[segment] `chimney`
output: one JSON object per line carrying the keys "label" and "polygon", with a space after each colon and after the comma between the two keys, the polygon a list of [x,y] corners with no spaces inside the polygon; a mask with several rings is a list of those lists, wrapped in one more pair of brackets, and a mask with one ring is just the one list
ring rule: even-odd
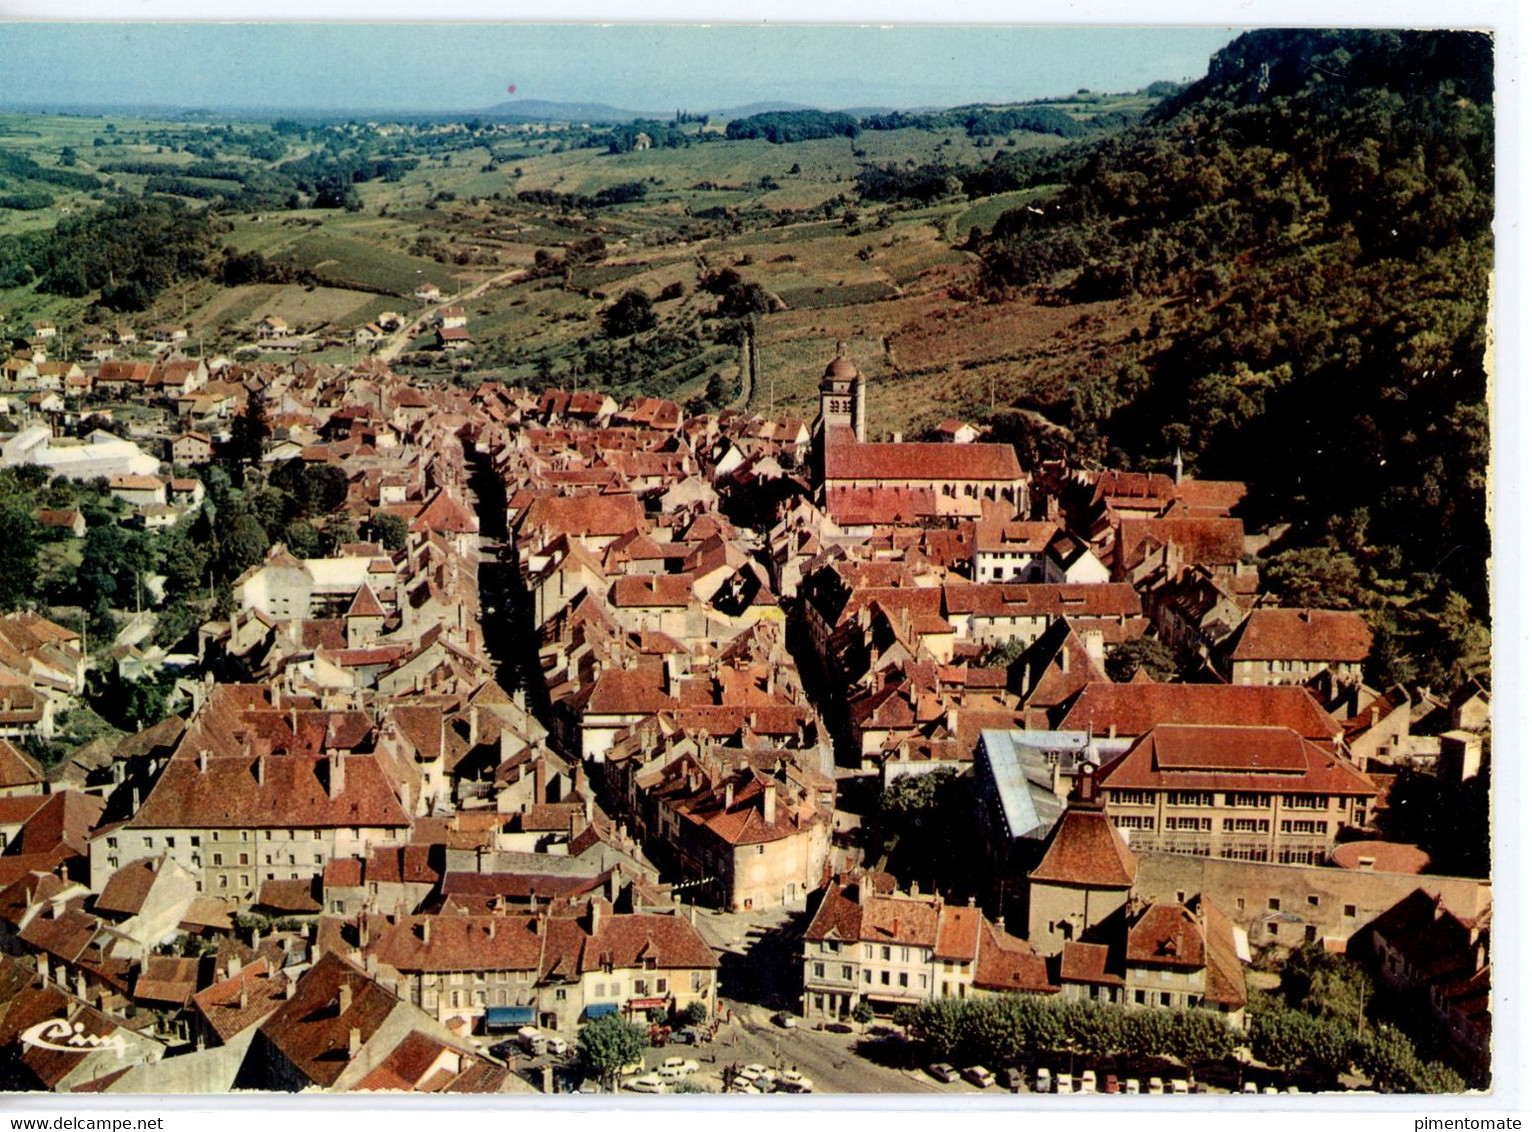
{"label": "chimney", "polygon": [[296,988],[296,978],[289,976],[285,976],[282,994],[283,1000],[290,1000],[294,997]]}
{"label": "chimney", "polygon": [[238,975],[242,970],[242,960],[236,955],[231,955],[226,966],[226,977],[232,978]]}
{"label": "chimney", "polygon": [[725,809],[731,808],[733,804],[734,792],[734,785],[732,779],[725,783],[725,797],[724,801]]}
{"label": "chimney", "polygon": [[204,748],[199,750],[198,759],[199,773],[204,774],[207,772],[207,750]]}
{"label": "chimney", "polygon": [[361,1031],[359,1027],[351,1027],[349,1030],[348,1041],[348,1053],[350,1058],[354,1059],[359,1055],[362,1043],[361,1035]]}
{"label": "chimney", "polygon": [[1087,630],[1082,633],[1082,640],[1087,653],[1098,665],[1104,663],[1105,655],[1104,634],[1098,630]]}
{"label": "chimney", "polygon": [[603,900],[599,897],[593,897],[589,903],[589,934],[593,938],[598,936],[603,925]]}
{"label": "chimney", "polygon": [[328,795],[332,800],[338,798],[345,790],[345,752],[332,752],[328,758]]}
{"label": "chimney", "polygon": [[1060,661],[1060,670],[1063,674],[1068,675],[1070,671],[1070,651],[1066,644],[1059,652]]}
{"label": "chimney", "polygon": [[339,1005],[338,1013],[342,1016],[349,1012],[352,1006],[353,1000],[353,992],[349,982],[343,982],[339,988],[338,1007]]}
{"label": "chimney", "polygon": [[491,940],[495,939],[496,933],[496,920],[492,916],[489,920],[487,930],[488,938]]}
{"label": "chimney", "polygon": [[266,755],[263,753],[258,755],[256,761],[255,774],[258,785],[264,786],[266,782]]}
{"label": "chimney", "polygon": [[248,980],[242,980],[238,1002],[240,1012],[247,1011],[249,1005]]}
{"label": "chimney", "polygon": [[775,825],[777,805],[777,784],[773,782],[766,785],[763,794],[763,818],[767,825]]}
{"label": "chimney", "polygon": [[378,973],[379,965],[379,961],[375,953],[369,951],[365,958],[365,970],[369,977],[376,978]]}
{"label": "chimney", "polygon": [[916,897],[920,896],[920,890],[918,880],[912,879],[910,885],[910,894],[912,897]]}
{"label": "chimney", "polygon": [[429,947],[431,943],[431,932],[432,916],[426,916],[421,918],[421,935],[422,941],[425,946]]}

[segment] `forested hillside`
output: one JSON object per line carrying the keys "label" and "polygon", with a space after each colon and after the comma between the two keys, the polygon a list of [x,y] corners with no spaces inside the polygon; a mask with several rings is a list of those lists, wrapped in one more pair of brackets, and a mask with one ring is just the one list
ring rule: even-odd
{"label": "forested hillside", "polygon": [[1046,202],[1004,213],[978,247],[984,284],[996,293],[1035,287],[1060,304],[1113,298],[1152,309],[1147,331],[1098,343],[1072,379],[1068,403],[1037,406],[1071,429],[1080,454],[1131,468],[1167,461],[1178,448],[1200,476],[1250,479],[1260,517],[1295,523],[1271,576],[1293,578],[1291,598],[1367,608],[1383,635],[1377,676],[1455,684],[1486,667],[1488,603],[1486,328],[1494,191],[1491,41],[1471,32],[1284,31],[1247,33],[1216,56],[1206,78],[1162,104],[1142,125],[1085,147],[1051,153],[1029,176],[1023,154],[1007,174],[1022,183],[1065,182]]}

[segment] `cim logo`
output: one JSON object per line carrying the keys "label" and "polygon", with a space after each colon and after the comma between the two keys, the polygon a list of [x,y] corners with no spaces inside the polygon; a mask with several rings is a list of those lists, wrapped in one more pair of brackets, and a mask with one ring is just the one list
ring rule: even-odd
{"label": "cim logo", "polygon": [[41,1022],[29,1028],[20,1035],[21,1044],[35,1048],[62,1052],[79,1053],[107,1049],[112,1049],[120,1060],[127,1051],[126,1042],[119,1032],[106,1037],[98,1037],[84,1032],[84,1023],[78,1022],[70,1023],[66,1018]]}

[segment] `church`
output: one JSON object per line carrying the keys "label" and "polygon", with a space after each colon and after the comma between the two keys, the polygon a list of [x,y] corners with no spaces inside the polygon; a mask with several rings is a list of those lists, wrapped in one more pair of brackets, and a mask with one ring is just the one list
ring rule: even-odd
{"label": "church", "polygon": [[819,410],[812,435],[816,494],[821,503],[837,488],[930,490],[936,498],[1002,501],[1024,515],[1028,509],[1027,479],[1011,445],[990,443],[868,442],[866,432],[867,382],[841,344],[836,357],[828,364],[819,386]]}

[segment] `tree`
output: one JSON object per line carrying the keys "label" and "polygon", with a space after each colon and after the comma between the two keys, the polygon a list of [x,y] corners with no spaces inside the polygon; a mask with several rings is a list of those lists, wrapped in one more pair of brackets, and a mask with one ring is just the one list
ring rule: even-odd
{"label": "tree", "polygon": [[685,1024],[692,1026],[699,1026],[709,1022],[709,1013],[707,1007],[702,1002],[692,1002],[680,1015]]}
{"label": "tree", "polygon": [[851,1016],[854,1022],[864,1027],[872,1021],[875,1015],[872,1006],[865,1000],[859,1000],[853,1009]]}
{"label": "tree", "polygon": [[622,338],[651,329],[657,324],[652,302],[644,292],[636,289],[627,290],[609,307],[602,314],[603,331],[609,338]]}
{"label": "tree", "polygon": [[374,512],[369,521],[369,530],[372,538],[390,552],[401,550],[404,546],[407,538],[408,526],[401,517],[387,512]]}
{"label": "tree", "polygon": [[647,1034],[643,1027],[626,1021],[615,1015],[608,1015],[585,1024],[578,1035],[577,1048],[582,1062],[609,1088],[623,1067],[641,1060],[647,1043]]}
{"label": "tree", "polygon": [[270,426],[267,420],[264,397],[257,394],[252,394],[244,411],[236,416],[232,424],[228,451],[235,461],[247,468],[259,465],[264,451],[264,444],[271,434]]}
{"label": "tree", "polygon": [[911,1030],[923,1040],[934,1057],[943,1059],[951,1056],[959,1047],[964,1040],[967,1028],[966,1019],[968,1001],[945,997],[929,1000],[918,1007]]}
{"label": "tree", "polygon": [[1360,569],[1351,554],[1330,547],[1318,546],[1283,551],[1269,559],[1262,573],[1263,581],[1286,605],[1325,609],[1354,609],[1360,602]]}
{"label": "tree", "polygon": [[1334,1020],[1359,1032],[1363,1024],[1365,1009],[1374,992],[1372,979],[1360,965],[1347,957],[1334,954],[1316,942],[1306,944],[1288,956],[1281,973],[1281,991],[1289,1006],[1319,1018]]}
{"label": "tree", "polygon": [[0,546],[4,546],[4,553],[0,555],[0,609],[11,610],[25,605],[35,594],[38,580],[37,560],[38,546],[38,526],[29,508],[18,498],[0,503]]}
{"label": "tree", "polygon": [[1175,676],[1177,669],[1175,654],[1168,645],[1156,638],[1142,637],[1117,643],[1108,652],[1105,664],[1107,675],[1116,683],[1127,683],[1141,671],[1155,682],[1167,682]]}

